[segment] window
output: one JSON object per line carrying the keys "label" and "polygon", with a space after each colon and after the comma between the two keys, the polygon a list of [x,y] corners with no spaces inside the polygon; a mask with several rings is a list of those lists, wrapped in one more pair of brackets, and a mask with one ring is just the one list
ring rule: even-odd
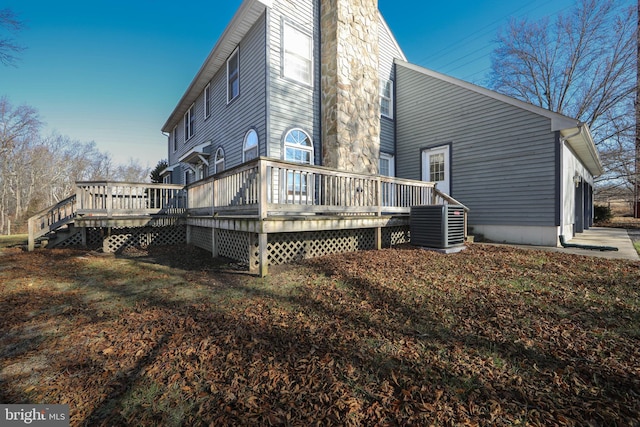
{"label": "window", "polygon": [[259,153],[258,135],[255,130],[251,129],[247,133],[245,137],[243,151],[243,161],[245,162],[253,159],[258,157]]}
{"label": "window", "polygon": [[219,173],[223,171],[224,171],[225,167],[224,152],[222,148],[223,147],[219,147],[216,152],[215,156],[214,165],[215,169],[214,173]]}
{"label": "window", "polygon": [[436,153],[429,156],[429,174],[431,182],[437,182],[445,180],[445,153]]}
{"label": "window", "polygon": [[239,51],[237,47],[227,61],[227,102],[230,102],[234,99],[239,95]]}
{"label": "window", "polygon": [[171,135],[173,147],[173,148],[174,153],[177,149],[178,145],[178,135],[177,131],[178,127],[176,124],[173,129]]}
{"label": "window", "polygon": [[209,84],[205,87],[204,94],[204,119],[208,118],[211,114],[211,91],[210,84]]}
{"label": "window", "polygon": [[184,129],[185,133],[184,138],[185,142],[193,136],[195,132],[195,105],[192,105],[189,109],[184,116]]}
{"label": "window", "polygon": [[380,89],[380,98],[381,114],[386,117],[393,118],[393,82],[390,80],[381,80]]}
{"label": "window", "polygon": [[283,56],[282,60],[283,64],[283,76],[290,78],[308,85],[312,85],[312,64],[313,52],[312,37],[285,22],[283,24],[283,33],[282,48]]}
{"label": "window", "polygon": [[284,142],[285,142],[285,160],[301,163],[313,164],[313,146],[310,137],[303,131],[299,129],[293,129],[286,134]]}
{"label": "window", "polygon": [[[381,153],[379,161],[379,174],[385,176],[395,176],[394,167],[393,156],[385,153]],[[395,193],[394,185],[392,183],[385,181],[381,181],[381,190],[382,206],[393,206],[394,197]]]}
{"label": "window", "polygon": [[[299,163],[313,164],[313,146],[310,137],[303,131],[299,129],[293,129],[286,134],[285,139],[285,160],[291,161]],[[287,189],[289,197],[298,198],[302,198],[307,196],[309,174],[305,173],[300,173],[291,171],[287,173]]]}
{"label": "window", "polygon": [[394,171],[393,156],[385,153],[381,153],[379,161],[379,174],[385,176],[395,176]]}

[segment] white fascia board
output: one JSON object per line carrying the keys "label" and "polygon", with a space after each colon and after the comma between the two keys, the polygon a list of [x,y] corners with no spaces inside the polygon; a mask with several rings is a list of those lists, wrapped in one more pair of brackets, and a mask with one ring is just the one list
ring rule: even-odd
{"label": "white fascia board", "polygon": [[162,132],[169,132],[182,118],[187,109],[195,102],[197,98],[218,71],[225,66],[227,58],[233,51],[266,9],[272,7],[272,0],[244,0],[206,59],[203,64],[162,128]]}

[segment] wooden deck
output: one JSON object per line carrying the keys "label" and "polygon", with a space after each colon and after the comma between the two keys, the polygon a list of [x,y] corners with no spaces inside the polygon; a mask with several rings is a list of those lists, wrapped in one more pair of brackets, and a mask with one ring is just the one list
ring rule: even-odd
{"label": "wooden deck", "polygon": [[[411,206],[452,203],[460,203],[438,191],[433,183],[388,177],[357,174],[316,166],[303,165],[266,158],[259,158],[187,186],[164,184],[113,182],[76,182],[76,194],[37,214],[29,220],[29,249],[32,251],[37,240],[68,224],[84,228],[143,227],[182,218],[187,227],[255,233],[261,258],[266,252],[268,234],[353,229],[375,229],[376,247],[380,247],[382,229],[408,221]],[[259,258],[260,274],[266,274],[267,259]],[[211,253],[217,254],[215,238],[211,238]]]}

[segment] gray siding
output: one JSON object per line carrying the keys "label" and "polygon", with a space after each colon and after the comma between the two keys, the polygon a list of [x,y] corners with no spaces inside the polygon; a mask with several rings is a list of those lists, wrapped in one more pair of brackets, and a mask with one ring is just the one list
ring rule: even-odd
{"label": "gray siding", "polygon": [[[269,92],[268,110],[269,118],[269,156],[282,159],[282,146],[285,133],[292,128],[300,128],[310,134],[314,144],[315,164],[321,164],[320,86],[320,44],[319,21],[319,0],[308,1],[290,0],[276,0],[269,12],[268,38],[269,52],[268,64]],[[283,77],[282,72],[281,32],[283,20],[312,35],[314,43],[314,81],[311,87]]]}
{"label": "gray siding", "polygon": [[[215,152],[220,147],[224,149],[226,169],[242,163],[242,151],[245,133],[253,127],[258,133],[260,146],[260,155],[266,155],[266,92],[265,85],[266,43],[265,36],[266,20],[264,14],[239,44],[239,55],[240,95],[231,102],[227,103],[227,83],[226,66],[222,67],[211,80],[211,92],[212,112],[208,118],[204,119],[204,92],[199,95],[195,103],[196,122],[195,127],[195,135],[184,143],[184,124],[182,119],[178,125],[178,150],[174,152],[171,141],[169,145],[170,157],[169,164],[174,164],[182,156],[198,145],[211,141],[209,174],[213,173]],[[181,181],[184,174],[180,173]]]}
{"label": "gray siding", "polygon": [[549,119],[397,64],[396,70],[397,140],[397,176],[412,179],[421,179],[421,149],[451,143],[451,195],[470,208],[469,224],[551,226],[556,224],[557,204],[555,138]]}
{"label": "gray siding", "polygon": [[[379,23],[379,75],[381,80],[391,80],[395,81],[395,75],[394,58],[403,58],[403,54],[398,49],[394,37],[391,33],[381,17]],[[395,151],[395,127],[394,120],[385,117],[381,117],[381,133],[380,137],[381,151],[392,155]]]}

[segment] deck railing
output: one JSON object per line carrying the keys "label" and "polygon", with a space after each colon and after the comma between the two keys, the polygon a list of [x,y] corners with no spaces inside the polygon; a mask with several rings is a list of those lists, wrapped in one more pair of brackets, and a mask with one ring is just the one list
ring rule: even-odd
{"label": "deck railing", "polygon": [[78,215],[104,215],[108,217],[117,216],[163,214],[171,215],[184,213],[186,209],[186,195],[183,186],[172,184],[157,184],[103,181],[93,181],[89,182],[76,182],[77,211]]}
{"label": "deck railing", "polygon": [[343,172],[324,167],[299,164],[266,158],[259,158],[187,186],[188,211],[193,214],[226,214],[258,216],[262,218],[277,215],[329,214],[348,215],[375,215],[409,213],[411,206],[459,202],[437,190],[434,183],[390,177]]}
{"label": "deck railing", "polygon": [[408,214],[411,206],[447,203],[460,204],[455,199],[438,191],[433,183],[382,176],[351,173],[318,166],[305,165],[266,158],[258,158],[185,187],[181,185],[102,181],[76,182],[76,194],[37,214],[29,220],[30,248],[36,239],[69,222],[77,215],[85,216],[112,217],[147,215],[180,215],[185,214],[205,216],[222,214],[248,216],[264,219],[270,216],[323,214],[340,215],[365,215]]}
{"label": "deck railing", "polygon": [[76,195],[71,196],[62,200],[54,205],[39,212],[28,219],[28,249],[32,251],[35,245],[35,240],[60,227],[72,221],[76,214]]}

